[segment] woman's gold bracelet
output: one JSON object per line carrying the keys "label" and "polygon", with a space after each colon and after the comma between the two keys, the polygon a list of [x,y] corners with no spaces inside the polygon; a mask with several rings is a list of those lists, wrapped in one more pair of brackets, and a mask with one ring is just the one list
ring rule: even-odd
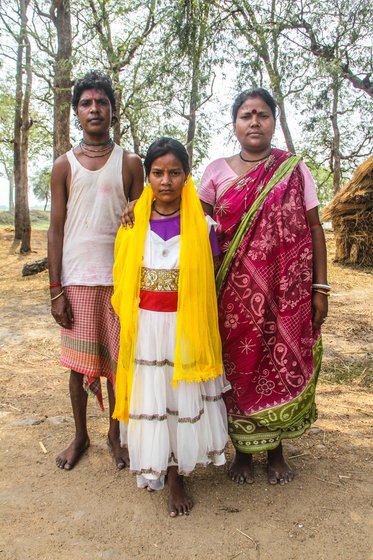
{"label": "woman's gold bracelet", "polygon": [[328,297],[330,296],[330,293],[329,292],[318,289],[313,288],[313,292],[317,292],[322,294]]}
{"label": "woman's gold bracelet", "polygon": [[52,298],[51,299],[50,301],[52,302],[56,300],[61,296],[64,294],[64,290],[63,289],[60,293]]}

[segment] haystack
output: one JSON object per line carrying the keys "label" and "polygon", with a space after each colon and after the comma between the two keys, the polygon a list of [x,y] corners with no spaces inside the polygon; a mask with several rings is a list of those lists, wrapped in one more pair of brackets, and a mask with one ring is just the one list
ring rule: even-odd
{"label": "haystack", "polygon": [[358,264],[365,266],[373,266],[373,155],[357,168],[352,178],[335,196],[331,202],[324,210],[322,214],[323,221],[332,221],[335,236],[336,248],[336,261],[347,263]]}

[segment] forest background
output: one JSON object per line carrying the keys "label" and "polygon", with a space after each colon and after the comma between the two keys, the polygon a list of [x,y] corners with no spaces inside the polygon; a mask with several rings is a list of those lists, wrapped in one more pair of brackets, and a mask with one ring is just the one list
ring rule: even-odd
{"label": "forest background", "polygon": [[106,71],[115,85],[118,119],[113,129],[114,140],[143,157],[149,143],[160,134],[174,136],[186,143],[197,181],[208,158],[231,154],[234,148],[229,108],[235,96],[243,89],[259,86],[267,87],[274,95],[279,105],[276,144],[303,155],[315,176],[321,203],[325,204],[364,159],[371,153],[372,141],[370,106],[373,95],[371,30],[373,26],[372,7],[366,0],[240,0],[214,1],[186,0],[149,0],[0,0],[0,173],[4,180],[2,188],[9,191],[9,220],[14,221],[15,239],[20,241],[21,253],[31,251],[29,190],[47,206],[49,198],[49,180],[52,161],[80,138],[71,114],[71,89],[76,78],[93,68]]}

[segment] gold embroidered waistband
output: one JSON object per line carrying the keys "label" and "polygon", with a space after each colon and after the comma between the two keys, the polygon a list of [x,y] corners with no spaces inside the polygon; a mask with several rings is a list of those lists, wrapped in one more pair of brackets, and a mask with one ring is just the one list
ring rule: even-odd
{"label": "gold embroidered waistband", "polygon": [[143,267],[141,271],[141,289],[145,290],[150,291],[173,292],[178,291],[178,285],[179,269],[156,269]]}

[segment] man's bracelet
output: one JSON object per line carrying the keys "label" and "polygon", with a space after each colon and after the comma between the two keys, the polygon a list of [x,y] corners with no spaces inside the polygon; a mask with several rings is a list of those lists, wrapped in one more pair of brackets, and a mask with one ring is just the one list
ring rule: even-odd
{"label": "man's bracelet", "polygon": [[49,286],[50,289],[56,287],[60,287],[62,286],[61,283],[51,283]]}
{"label": "man's bracelet", "polygon": [[51,299],[50,301],[52,302],[56,300],[61,296],[64,294],[64,290],[63,289],[60,293],[52,298]]}

